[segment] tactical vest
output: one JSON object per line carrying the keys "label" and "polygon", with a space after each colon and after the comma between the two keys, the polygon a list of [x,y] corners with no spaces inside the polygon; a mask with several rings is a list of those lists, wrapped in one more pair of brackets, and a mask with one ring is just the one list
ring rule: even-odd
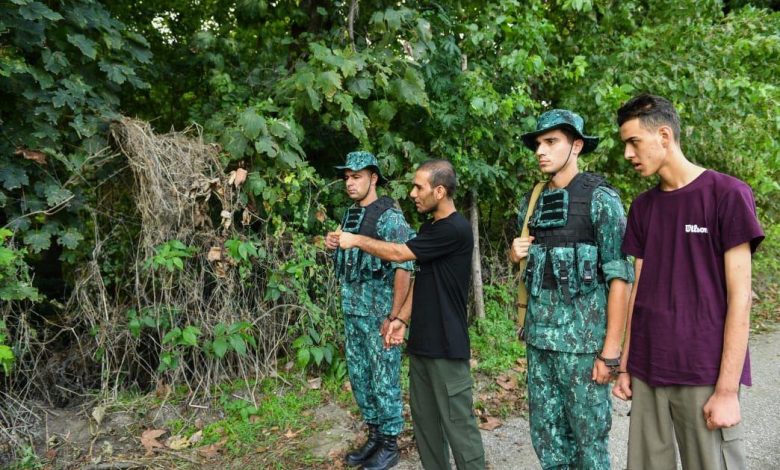
{"label": "tactical vest", "polygon": [[[345,250],[338,248],[334,254],[336,275],[343,282],[355,282],[383,278],[390,270],[390,262],[384,261],[357,248],[352,248]],[[367,236],[378,240],[377,225],[380,217],[388,210],[396,206],[395,200],[387,196],[382,196],[372,203],[365,207],[358,206],[352,207],[346,211],[342,220],[342,231]]]}
{"label": "tactical vest", "polygon": [[[595,189],[603,185],[609,185],[601,175],[584,172],[577,174],[565,189],[542,195],[538,203],[534,214],[529,221],[529,234],[535,238],[532,244],[545,246],[544,265],[540,288],[545,289],[559,288],[565,302],[571,303],[572,292],[576,293],[578,286],[570,286],[573,277],[576,273],[577,283],[590,286],[603,281],[603,275],[600,271],[598,260],[596,234],[591,219],[591,203]],[[573,248],[572,264],[558,259],[555,267],[552,253],[556,247]],[[588,252],[595,254],[594,259],[578,260],[582,245],[588,245]],[[529,272],[535,271],[536,275],[541,273],[540,267],[528,266]]]}

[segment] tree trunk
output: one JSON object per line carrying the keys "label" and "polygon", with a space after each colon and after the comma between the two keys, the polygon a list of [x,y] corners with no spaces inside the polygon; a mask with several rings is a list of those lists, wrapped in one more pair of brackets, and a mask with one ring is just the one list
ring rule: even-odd
{"label": "tree trunk", "polygon": [[477,202],[478,199],[476,191],[471,191],[471,198],[470,216],[474,242],[474,246],[472,260],[472,277],[474,296],[474,300],[477,318],[485,318],[485,313],[481,260],[480,252],[479,223],[479,214]]}

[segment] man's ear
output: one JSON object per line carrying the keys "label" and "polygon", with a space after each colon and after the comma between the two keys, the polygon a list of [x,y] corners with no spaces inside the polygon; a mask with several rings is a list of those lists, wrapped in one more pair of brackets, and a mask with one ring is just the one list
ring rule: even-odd
{"label": "man's ear", "polygon": [[371,185],[373,186],[377,186],[378,180],[378,174],[375,172],[371,172],[371,177],[370,175],[371,181]]}
{"label": "man's ear", "polygon": [[674,141],[674,135],[671,127],[667,126],[660,126],[657,131],[661,139],[662,144],[665,149]]}
{"label": "man's ear", "polygon": [[572,153],[579,155],[581,152],[584,146],[584,140],[579,138],[574,140],[572,147]]}
{"label": "man's ear", "polygon": [[441,185],[434,187],[434,195],[437,200],[441,200],[445,198],[446,196],[446,189]]}

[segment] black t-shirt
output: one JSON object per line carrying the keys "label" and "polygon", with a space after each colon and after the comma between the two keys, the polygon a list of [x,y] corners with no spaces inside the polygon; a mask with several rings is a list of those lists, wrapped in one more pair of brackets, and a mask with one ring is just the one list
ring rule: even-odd
{"label": "black t-shirt", "polygon": [[407,346],[407,353],[434,358],[465,359],[470,358],[470,346],[467,323],[467,305],[470,277],[470,269],[474,242],[470,224],[460,213],[454,212],[444,219],[424,223],[416,236],[405,244],[416,256],[419,269],[415,277],[410,334]]}

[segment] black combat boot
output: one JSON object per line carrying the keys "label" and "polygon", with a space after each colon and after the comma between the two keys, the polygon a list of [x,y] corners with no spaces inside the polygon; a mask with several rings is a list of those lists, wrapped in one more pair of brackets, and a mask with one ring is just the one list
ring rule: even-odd
{"label": "black combat boot", "polygon": [[349,466],[357,466],[365,463],[381,446],[381,437],[377,425],[367,423],[368,429],[368,436],[367,440],[363,446],[347,454],[345,458],[345,463]]}
{"label": "black combat boot", "polygon": [[363,464],[363,470],[384,470],[389,469],[397,465],[400,459],[400,454],[397,443],[397,436],[385,435],[381,435],[381,446],[373,455],[370,459]]}

